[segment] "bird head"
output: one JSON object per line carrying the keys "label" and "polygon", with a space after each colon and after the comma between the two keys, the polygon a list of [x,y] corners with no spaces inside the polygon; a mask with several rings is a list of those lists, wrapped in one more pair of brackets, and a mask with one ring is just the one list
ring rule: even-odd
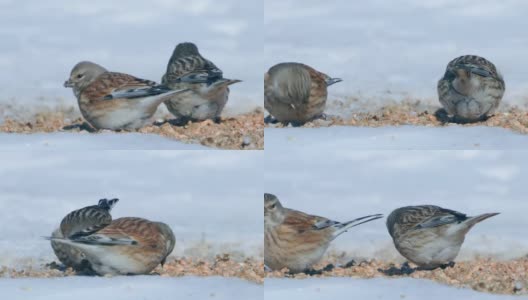
{"label": "bird head", "polygon": [[275,195],[267,193],[265,193],[264,196],[264,212],[265,222],[269,221],[273,223],[280,223],[280,222],[284,216],[283,215],[283,207],[279,200]]}
{"label": "bird head", "polygon": [[173,52],[173,57],[178,57],[176,58],[195,55],[200,56],[200,54],[198,48],[194,43],[190,42],[185,42],[183,43],[179,43],[176,47]]}
{"label": "bird head", "polygon": [[68,88],[72,88],[76,94],[83,90],[87,86],[95,80],[99,76],[108,71],[100,65],[87,61],[83,61],[75,65],[71,72],[68,80],[64,82],[64,87]]}

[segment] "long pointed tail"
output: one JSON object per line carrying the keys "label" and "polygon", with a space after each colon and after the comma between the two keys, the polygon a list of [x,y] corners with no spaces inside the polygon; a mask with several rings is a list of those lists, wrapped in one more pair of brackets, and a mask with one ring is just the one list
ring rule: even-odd
{"label": "long pointed tail", "polygon": [[180,89],[176,90],[172,90],[168,92],[164,93],[154,97],[147,103],[145,103],[149,106],[153,104],[154,104],[155,107],[159,106],[162,103],[168,100],[173,96],[177,94],[184,93],[192,90],[190,89]]}
{"label": "long pointed tail", "polygon": [[215,81],[210,85],[212,85],[217,88],[220,87],[224,87],[237,83],[242,82],[242,80],[234,79],[229,79],[223,78]]}
{"label": "long pointed tail", "polygon": [[473,217],[472,217],[465,221],[465,225],[466,223],[469,229],[470,228],[474,226],[476,224],[491,217],[492,217],[497,215],[501,213],[485,213],[487,214],[483,214]]}
{"label": "long pointed tail", "polygon": [[98,203],[98,206],[109,211],[116,205],[119,200],[118,198],[114,198],[109,200],[105,198],[104,199],[100,199]]}
{"label": "long pointed tail", "polygon": [[335,226],[337,230],[333,233],[334,238],[345,232],[349,229],[356,226],[378,219],[383,218],[383,214],[373,214],[375,215],[370,215],[358,218],[347,222],[337,224],[333,226]]}

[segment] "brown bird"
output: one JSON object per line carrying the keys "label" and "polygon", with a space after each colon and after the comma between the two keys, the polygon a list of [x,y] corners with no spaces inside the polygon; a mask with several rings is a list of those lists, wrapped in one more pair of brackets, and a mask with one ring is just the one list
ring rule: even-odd
{"label": "brown bird", "polygon": [[111,224],[90,235],[76,237],[72,239],[60,238],[50,238],[54,241],[66,244],[78,249],[84,253],[92,268],[99,275],[115,275],[119,274],[124,275],[149,274],[157,265],[164,263],[167,257],[173,250],[175,243],[175,238],[173,233],[169,226],[160,222],[152,222],[146,219],[131,217],[115,219]]}
{"label": "brown bird", "polygon": [[242,81],[240,80],[223,78],[223,72],[213,63],[202,56],[195,44],[188,42],[177,44],[168,63],[166,72],[162,78],[162,84],[176,90],[189,89],[189,92],[174,95],[164,102],[168,109],[180,122],[185,123],[189,121],[202,121],[208,119],[212,119],[218,121],[227,102],[230,90],[228,86]]}
{"label": "brown bird", "polygon": [[316,118],[323,116],[327,98],[327,87],[343,80],[338,78],[333,78],[306,65],[299,63],[280,63],[270,68],[264,76],[264,105],[267,111],[278,121],[284,123],[291,123],[295,125],[301,125]]}
{"label": "brown bird", "polygon": [[[111,223],[112,219],[110,212],[113,207],[120,199],[101,199],[97,205],[89,206],[73,211],[64,217],[59,228],[52,233],[52,238],[72,238],[89,235],[96,232]],[[78,271],[91,272],[91,266],[84,253],[80,250],[67,244],[58,242],[52,239],[51,245],[58,259],[66,266]]]}
{"label": "brown bird", "polygon": [[423,269],[433,269],[454,264],[454,260],[458,254],[467,233],[474,225],[488,218],[498,215],[498,213],[488,213],[480,215],[474,217],[470,217],[462,213],[432,205],[424,205],[420,206],[411,206],[399,208],[395,210],[388,216],[386,225],[396,248],[400,254]]}
{"label": "brown bird", "polygon": [[502,76],[496,68],[494,64],[482,57],[474,55],[465,55],[452,60],[448,65],[443,78],[439,81],[437,86],[440,103],[442,104],[448,115],[458,122],[472,122],[484,120],[495,112],[505,92],[505,83]]}
{"label": "brown bird", "polygon": [[306,271],[315,264],[320,261],[323,255],[329,246],[332,240],[352,227],[384,217],[381,214],[371,215],[363,217],[343,223],[335,221],[322,217],[311,215],[295,210],[283,207],[278,198],[274,195],[266,193],[264,195],[264,223],[265,237],[264,241],[265,253],[265,265],[272,270],[280,270],[284,268],[288,268],[290,272],[295,273]]}
{"label": "brown bird", "polygon": [[142,128],[154,114],[161,103],[173,95],[187,91],[186,89],[172,90],[167,87],[159,85],[151,81],[137,78],[127,74],[110,72],[95,63],[83,61],[74,66],[68,80],[64,83],[65,87],[72,88],[74,93],[78,100],[80,110],[84,118],[96,129],[124,130],[132,130]]}

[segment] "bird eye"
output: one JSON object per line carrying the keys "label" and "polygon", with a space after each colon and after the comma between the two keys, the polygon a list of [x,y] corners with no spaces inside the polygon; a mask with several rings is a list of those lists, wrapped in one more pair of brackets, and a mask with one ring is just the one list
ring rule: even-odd
{"label": "bird eye", "polygon": [[83,74],[78,74],[76,77],[79,79],[83,77]]}
{"label": "bird eye", "polygon": [[269,207],[272,209],[274,209],[276,205],[277,204],[274,204]]}

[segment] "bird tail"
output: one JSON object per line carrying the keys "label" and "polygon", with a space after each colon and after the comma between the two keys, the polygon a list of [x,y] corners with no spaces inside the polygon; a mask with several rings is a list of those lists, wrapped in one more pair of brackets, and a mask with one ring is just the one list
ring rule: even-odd
{"label": "bird tail", "polygon": [[237,83],[242,82],[242,80],[234,79],[229,79],[223,78],[214,82],[213,84],[219,86],[228,86]]}
{"label": "bird tail", "polygon": [[470,228],[474,226],[474,225],[491,217],[498,215],[500,213],[486,213],[477,216],[468,218],[464,223]]}
{"label": "bird tail", "polygon": [[114,198],[109,200],[105,198],[99,200],[98,206],[109,211],[116,205],[119,200],[118,198]]}
{"label": "bird tail", "polygon": [[108,246],[125,245],[137,245],[138,242],[130,238],[125,237],[121,238],[116,238],[101,236],[92,235],[87,237],[81,237],[73,239],[57,237],[53,237],[43,236],[44,239],[70,245],[75,245],[79,247],[83,247],[82,245]]}
{"label": "bird tail", "polygon": [[150,99],[142,102],[142,105],[149,107],[153,107],[151,106],[157,107],[163,102],[168,100],[173,96],[177,94],[183,93],[192,90],[190,89],[186,88],[184,89],[170,90],[170,91],[150,97]]}
{"label": "bird tail", "polygon": [[383,218],[383,214],[373,214],[375,215],[370,215],[362,217],[346,222],[342,223],[338,223],[334,226],[337,230],[333,233],[334,238],[345,232],[349,229],[356,226],[378,219]]}
{"label": "bird tail", "polygon": [[327,78],[329,79],[325,80],[327,86],[329,86],[342,81],[344,80],[340,78]]}

